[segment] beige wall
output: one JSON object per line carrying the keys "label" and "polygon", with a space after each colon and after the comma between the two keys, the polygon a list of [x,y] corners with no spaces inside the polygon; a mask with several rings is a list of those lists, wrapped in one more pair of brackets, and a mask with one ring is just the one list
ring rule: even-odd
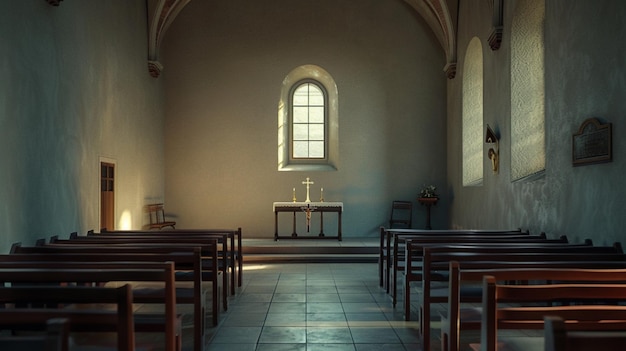
{"label": "beige wall", "polygon": [[[242,227],[247,237],[272,237],[274,230],[272,201],[291,201],[293,187],[297,188],[298,198],[303,201],[305,189],[301,183],[307,176],[315,181],[310,198],[317,199],[322,186],[327,201],[344,201],[344,236],[375,236],[379,226],[387,223],[392,199],[415,200],[422,185],[432,183],[444,190],[446,169],[444,53],[431,31],[404,1],[349,0],[292,1],[291,0],[234,1],[192,1],[184,9],[166,35],[163,47],[164,78],[166,87],[165,114],[166,208],[176,216],[181,227]],[[303,64],[315,64],[329,72],[337,83],[339,99],[339,168],[332,172],[281,172],[277,170],[278,103],[282,81],[291,70]],[[447,201],[443,201],[433,212],[433,225],[445,227]],[[425,209],[415,203],[415,227],[424,227]],[[326,233],[334,233],[335,220],[325,218]],[[283,234],[290,234],[289,219],[286,215]]]}
{"label": "beige wall", "polygon": [[[626,72],[623,68],[626,48],[619,39],[626,33],[623,18],[626,14],[626,3],[614,1],[590,1],[546,0],[545,40],[546,170],[544,178],[533,181],[510,182],[510,46],[508,41],[511,19],[518,1],[505,1],[504,38],[500,51],[491,51],[486,41],[491,29],[491,5],[487,2],[461,3],[459,26],[459,71],[456,79],[448,82],[448,173],[449,193],[455,196],[451,200],[450,225],[454,227],[478,228],[524,227],[536,232],[544,231],[553,236],[566,234],[574,243],[590,237],[598,244],[626,240],[624,215],[626,188],[623,176],[626,166],[623,155],[626,147],[623,142],[626,83]],[[483,187],[464,188],[461,184],[460,134],[462,70],[464,53],[470,39],[477,35],[484,43],[484,122],[498,128],[502,135],[500,144],[501,170],[496,176],[488,169],[489,161],[486,157]],[[613,162],[572,168],[572,136],[584,120],[591,117],[598,117],[613,124]]]}
{"label": "beige wall", "polygon": [[136,227],[144,223],[143,204],[150,198],[164,199],[161,82],[149,76],[147,68],[146,14],[145,1],[63,1],[59,7],[54,7],[41,0],[6,1],[0,15],[0,133],[0,251],[7,252],[11,244],[17,240],[31,245],[35,239],[58,235],[63,237],[74,231],[83,232],[99,228],[99,164],[101,156],[114,161],[118,169],[116,216],[118,226],[125,217]]}

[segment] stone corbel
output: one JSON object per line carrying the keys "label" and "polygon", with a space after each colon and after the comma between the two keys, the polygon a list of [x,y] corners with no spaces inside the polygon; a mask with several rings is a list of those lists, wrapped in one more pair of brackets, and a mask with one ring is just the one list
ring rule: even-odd
{"label": "stone corbel", "polygon": [[64,1],[62,0],[46,0],[48,3],[49,4],[53,6],[59,6],[61,1]]}
{"label": "stone corbel", "polygon": [[163,69],[163,65],[159,62],[157,61],[149,60],[148,63],[148,67],[150,75],[155,78],[158,78]]}
{"label": "stone corbel", "polygon": [[493,0],[493,11],[492,22],[493,26],[492,31],[488,39],[489,44],[490,48],[494,51],[499,49],[501,45],[503,33],[503,0]]}
{"label": "stone corbel", "polygon": [[162,39],[166,31],[179,13],[191,0],[153,0],[149,2],[150,5],[149,10],[152,15],[150,19],[149,29],[148,62],[148,66],[149,72],[152,77],[157,78],[163,69],[163,65],[159,61],[159,51]]}
{"label": "stone corbel", "polygon": [[448,62],[444,68],[444,71],[448,79],[454,79],[456,75],[457,65],[457,63],[455,62]]}

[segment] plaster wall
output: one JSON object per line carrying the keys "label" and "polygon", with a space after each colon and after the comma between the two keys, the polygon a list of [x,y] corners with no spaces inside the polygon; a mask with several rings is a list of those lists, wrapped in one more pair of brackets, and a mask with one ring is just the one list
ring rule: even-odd
{"label": "plaster wall", "polygon": [[[544,231],[550,236],[567,235],[571,242],[578,242],[590,237],[597,244],[608,244],[626,240],[624,215],[626,187],[623,175],[626,168],[625,145],[621,136],[626,132],[623,112],[626,107],[626,72],[623,68],[626,54],[626,47],[617,39],[626,34],[623,18],[626,14],[626,3],[611,1],[580,1],[554,0],[546,1],[545,42],[546,169],[543,177],[530,181],[511,182],[510,173],[510,46],[508,40],[511,20],[518,0],[504,2],[504,38],[500,49],[492,52],[487,43],[491,28],[491,5],[487,2],[460,2],[459,35],[458,45],[459,71],[455,79],[448,81],[448,200],[450,204],[450,226],[464,228],[527,228],[534,232]],[[484,122],[496,127],[501,134],[500,149],[500,172],[494,175],[489,168],[489,160],[484,156],[484,181],[482,187],[462,187],[461,182],[461,97],[463,57],[468,43],[476,35],[484,43]],[[572,137],[583,121],[592,116],[613,124],[613,161],[609,163],[572,167]]]}
{"label": "plaster wall", "polygon": [[0,252],[8,252],[11,243],[18,241],[32,245],[36,239],[57,235],[64,237],[75,231],[82,233],[90,229],[99,230],[100,158],[115,162],[117,171],[116,194],[116,226],[140,227],[144,221],[143,205],[151,198],[164,199],[161,82],[149,76],[147,68],[147,29],[145,1],[64,1],[56,8],[41,0],[4,1],[0,19],[0,138]]}
{"label": "plaster wall", "polygon": [[[192,1],[184,8],[168,31],[163,46],[165,90],[165,169],[167,209],[182,227],[242,227],[246,237],[272,237],[274,230],[273,201],[291,201],[294,186],[299,200],[305,199],[305,187],[300,183],[307,177],[312,178],[311,199],[317,200],[322,186],[326,201],[344,201],[343,232],[346,237],[376,236],[379,226],[387,224],[392,199],[405,199],[414,201],[414,227],[425,227],[425,209],[417,204],[416,197],[423,184],[435,184],[445,194],[446,160],[445,76],[443,69],[445,62],[443,51],[430,29],[413,9],[401,0],[379,1],[326,0],[312,1],[268,0]],[[330,73],[337,84],[339,100],[339,159],[337,172],[278,172],[277,144],[278,106],[282,81],[292,69],[305,64],[318,65]],[[446,200],[433,210],[433,227],[447,226]],[[326,234],[336,232],[336,221],[330,215],[324,219]],[[290,234],[290,219],[287,214],[281,224],[281,235]]]}

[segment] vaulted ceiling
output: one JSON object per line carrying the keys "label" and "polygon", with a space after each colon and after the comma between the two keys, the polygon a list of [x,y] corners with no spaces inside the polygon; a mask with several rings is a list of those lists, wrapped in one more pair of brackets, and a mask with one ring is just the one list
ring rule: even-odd
{"label": "vaulted ceiling", "polygon": [[[446,58],[446,62],[443,69],[449,79],[455,78],[456,70],[457,55],[456,48],[456,15],[458,8],[449,9],[446,0],[403,0],[408,4],[421,16],[422,16],[433,32],[440,43],[445,53]],[[159,50],[163,36],[172,22],[180,12],[191,0],[148,0],[149,13],[151,17],[149,20],[149,49],[148,66],[150,74],[154,77],[158,77],[163,68],[162,64],[159,61]],[[492,0],[495,4],[503,0]]]}

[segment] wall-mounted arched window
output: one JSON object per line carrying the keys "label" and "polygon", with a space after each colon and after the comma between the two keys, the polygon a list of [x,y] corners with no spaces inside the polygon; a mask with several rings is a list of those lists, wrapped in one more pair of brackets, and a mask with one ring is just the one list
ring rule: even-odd
{"label": "wall-mounted arched window", "polygon": [[482,185],[483,177],[483,129],[483,61],[482,44],[478,38],[474,37],[469,44],[465,56],[465,61],[463,66],[462,97],[462,124],[463,186],[469,186]]}
{"label": "wall-mounted arched window", "polygon": [[336,84],[328,72],[315,65],[303,65],[291,71],[283,81],[278,109],[278,171],[323,171],[336,170],[338,166],[338,97]]}

